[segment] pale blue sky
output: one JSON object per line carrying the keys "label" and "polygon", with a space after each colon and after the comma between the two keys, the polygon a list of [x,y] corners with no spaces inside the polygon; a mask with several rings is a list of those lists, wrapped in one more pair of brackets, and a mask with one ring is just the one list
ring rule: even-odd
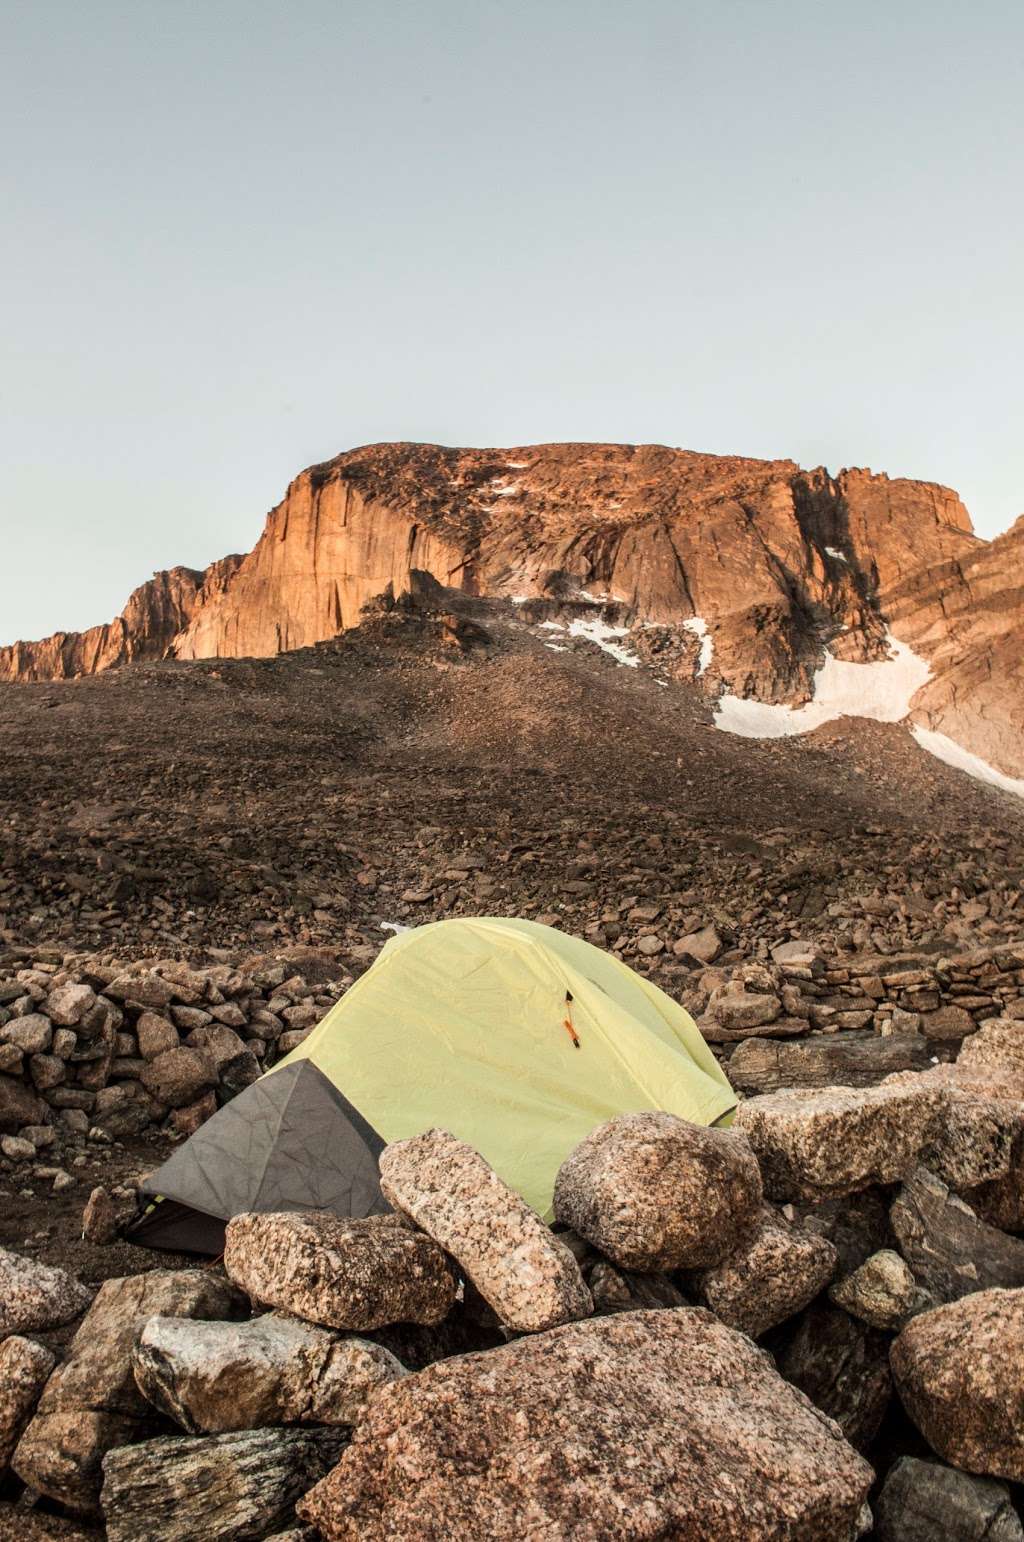
{"label": "pale blue sky", "polygon": [[960,490],[982,534],[993,535],[1024,509],[1022,237],[1023,233],[1024,12],[1016,0],[694,0],[470,0],[6,0],[0,22],[2,409],[0,413],[0,643],[108,619],[152,569],[249,549],[290,477],[307,464],[364,441],[402,438],[482,445],[565,439],[643,440],[942,480]]}

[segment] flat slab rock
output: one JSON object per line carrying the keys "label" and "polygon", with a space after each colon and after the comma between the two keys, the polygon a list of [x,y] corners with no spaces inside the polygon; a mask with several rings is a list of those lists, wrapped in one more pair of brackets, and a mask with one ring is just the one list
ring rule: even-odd
{"label": "flat slab rock", "polygon": [[978,1218],[970,1207],[933,1174],[920,1167],[909,1176],[891,1206],[890,1219],[902,1253],[918,1284],[930,1293],[937,1303],[949,1302],[990,1287],[1024,1287],[1024,1240],[1009,1236]]}
{"label": "flat slab rock", "polygon": [[436,1242],[390,1215],[345,1220],[327,1211],[242,1214],[230,1220],[226,1229],[224,1264],[227,1274],[257,1302],[280,1309],[320,1325],[360,1332],[402,1322],[435,1325],[445,1318],[456,1298],[457,1282],[450,1263]]}
{"label": "flat slab rock", "polygon": [[443,1130],[434,1129],[414,1138],[389,1145],[380,1156],[381,1189],[386,1199],[452,1255],[504,1325],[516,1331],[540,1331],[590,1315],[594,1304],[573,1255],[517,1193],[508,1187],[473,1147]]}
{"label": "flat slab rock", "polygon": [[92,1299],[92,1292],[67,1272],[0,1248],[0,1340],[13,1333],[38,1331],[43,1332],[66,1323],[86,1310]]}
{"label": "flat slab rock", "polygon": [[268,1429],[225,1434],[213,1437],[164,1437],[115,1449],[103,1461],[102,1507],[110,1542],[256,1542],[294,1523],[294,1501],[322,1477],[336,1460],[346,1438],[340,1430]]}
{"label": "flat slab rock", "polygon": [[858,1089],[840,1086],[785,1091],[739,1103],[733,1128],[747,1136],[759,1161],[769,1197],[780,1200],[837,1196],[901,1179],[918,1163],[921,1151],[934,1136],[946,1098],[940,1087],[892,1085]]}
{"label": "flat slab rock", "polygon": [[379,1387],[406,1374],[404,1367],[382,1346],[272,1312],[244,1323],[200,1322],[158,1315],[147,1321],[133,1355],[134,1378],[148,1401],[190,1433],[218,1433],[287,1424],[352,1425],[358,1422],[372,1393]]}
{"label": "flat slab rock", "polygon": [[750,1096],[778,1091],[787,1088],[821,1088],[833,1085],[875,1086],[892,1072],[924,1070],[931,1064],[932,1051],[926,1039],[918,1034],[877,1035],[872,1032],[842,1031],[831,1034],[813,1034],[792,1043],[753,1037],[742,1041],[730,1058],[727,1069],[732,1086]]}
{"label": "flat slab rock", "polygon": [[837,1249],[827,1240],[790,1223],[774,1207],[763,1205],[756,1230],[717,1266],[691,1276],[689,1281],[698,1299],[709,1307],[725,1324],[755,1338],[802,1310],[830,1282],[838,1263]]}
{"label": "flat slab rock", "polygon": [[706,1542],[847,1542],[874,1476],[826,1417],[779,1378],[766,1354],[699,1307],[625,1314],[573,1324],[490,1351],[437,1364],[378,1393],[335,1470],[298,1503],[297,1513],[333,1542],[376,1542],[449,1537],[469,1542],[516,1537],[584,1542],[600,1537],[684,1537]]}
{"label": "flat slab rock", "polygon": [[699,1126],[665,1112],[646,1112],[616,1117],[591,1132],[562,1163],[554,1188],[554,1215],[621,1268],[641,1272],[712,1267],[728,1255],[757,1223],[762,1199],[761,1174],[750,1145],[741,1133]]}
{"label": "flat slab rock", "polygon": [[975,1293],[914,1318],[893,1343],[890,1356],[893,1373],[904,1406],[933,1449],[948,1462],[969,1472],[1024,1482],[1024,1289],[993,1289]]}

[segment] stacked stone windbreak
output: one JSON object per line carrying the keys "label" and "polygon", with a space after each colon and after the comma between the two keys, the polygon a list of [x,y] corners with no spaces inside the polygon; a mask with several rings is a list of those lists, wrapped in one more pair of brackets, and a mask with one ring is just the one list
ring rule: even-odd
{"label": "stacked stone windbreak", "polygon": [[932,1064],[953,1059],[965,1040],[992,1020],[1024,1017],[1024,941],[936,957],[918,953],[829,955],[815,944],[792,942],[776,948],[770,961],[706,968],[683,998],[740,1093],[753,1094],[792,1086],[873,1085],[895,1071],[927,1069]]}
{"label": "stacked stone windbreak", "polygon": [[16,954],[0,967],[0,1134],[0,1148],[8,1160],[26,1159],[51,1142],[53,1125],[84,1133],[97,1127],[111,1137],[131,1136],[158,1125],[185,1136],[302,1041],[351,981],[326,979],[323,959],[306,959],[306,970],[318,978],[314,984],[294,962],[256,957],[238,967],[224,962],[198,969],[176,961],[159,960],[127,965],[108,959],[58,955],[47,949],[42,955]]}
{"label": "stacked stone windbreak", "polygon": [[[52,1143],[54,1126],[83,1134],[96,1128],[117,1139],[157,1127],[184,1136],[299,1044],[352,983],[328,949],[296,949],[282,958],[263,955],[195,967],[171,958],[131,962],[46,948],[9,949],[0,956],[0,1153],[10,1162],[28,1161]],[[740,1093],[750,1095],[793,1086],[874,1085],[896,1071],[921,1070],[955,1057],[965,1039],[992,1022],[1024,1018],[1024,941],[935,958],[920,954],[827,955],[814,943],[793,942],[777,947],[771,960],[709,966],[696,975],[682,997]]]}

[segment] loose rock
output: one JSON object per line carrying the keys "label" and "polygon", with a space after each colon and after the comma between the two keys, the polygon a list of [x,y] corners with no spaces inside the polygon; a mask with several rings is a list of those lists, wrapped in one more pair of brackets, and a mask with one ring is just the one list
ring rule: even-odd
{"label": "loose rock", "polygon": [[191,1433],[217,1433],[286,1424],[353,1425],[360,1419],[368,1399],[378,1387],[407,1374],[397,1359],[381,1346],[324,1329],[277,1312],[244,1323],[200,1322],[156,1315],[147,1322],[132,1356],[136,1382],[148,1401]]}
{"label": "loose rock", "polygon": [[1008,1236],[980,1220],[967,1205],[926,1169],[918,1168],[908,1178],[890,1208],[891,1223],[901,1251],[917,1281],[938,1302],[951,1302],[981,1289],[1024,1286],[1024,1241]]}
{"label": "loose rock", "polygon": [[401,1322],[435,1325],[446,1316],[456,1297],[456,1278],[443,1252],[432,1239],[411,1229],[393,1215],[353,1220],[318,1211],[303,1213],[242,1214],[229,1221],[226,1231],[224,1266],[229,1276],[255,1300],[329,1327],[363,1331]]}
{"label": "loose rock", "polygon": [[154,1314],[206,1317],[240,1316],[246,1304],[229,1283],[207,1271],[159,1271],[105,1281],[71,1343],[68,1357],[49,1379],[36,1411],[13,1456],[12,1467],[27,1485],[77,1511],[90,1512],[98,1505],[101,1460],[110,1447],[141,1439],[158,1428],[152,1411],[134,1381],[131,1352],[146,1320]]}
{"label": "loose rock", "polygon": [[875,1534],[879,1542],[987,1542],[1024,1542],[1024,1533],[1007,1486],[992,1479],[975,1477],[940,1464],[902,1456],[891,1469],[875,1503]]}
{"label": "loose rock", "polygon": [[761,1165],[768,1196],[781,1200],[848,1194],[875,1184],[895,1182],[912,1169],[936,1128],[944,1096],[938,1089],[891,1085],[860,1089],[833,1087],[821,1090],[791,1090],[739,1103],[733,1128],[747,1135]]}
{"label": "loose rock", "polygon": [[72,1276],[63,1271],[0,1248],[0,1339],[20,1331],[46,1331],[70,1321],[88,1308],[92,1294]]}
{"label": "loose rock", "polygon": [[164,1437],[111,1450],[103,1462],[102,1504],[109,1542],[252,1542],[293,1522],[295,1501],[333,1465],[344,1442],[344,1434],[335,1430],[265,1429],[202,1438]]}
{"label": "loose rock", "polygon": [[[881,1250],[873,1255],[855,1271],[832,1286],[828,1294],[836,1304],[876,1329],[898,1329],[921,1298],[913,1273],[901,1257],[890,1250]],[[936,1304],[925,1297],[926,1304]]]}
{"label": "loose rock", "polygon": [[892,1370],[905,1407],[934,1450],[947,1461],[970,1472],[1020,1481],[1024,1478],[1024,1325],[1024,1290],[984,1290],[915,1317],[894,1342],[891,1351]]}
{"label": "loose rock", "polygon": [[589,1315],[594,1305],[572,1253],[472,1147],[442,1130],[431,1130],[420,1136],[387,1146],[380,1158],[381,1190],[391,1205],[408,1216],[458,1262],[470,1280],[506,1326],[517,1331],[540,1331]]}
{"label": "loose rock", "polygon": [[55,1365],[55,1356],[42,1345],[13,1334],[0,1345],[0,1476],[6,1470],[15,1447],[37,1403],[44,1385]]}
{"label": "loose rock", "polygon": [[761,1174],[748,1142],[736,1132],[693,1125],[668,1113],[651,1112],[620,1116],[599,1127],[575,1148],[559,1170],[554,1191],[554,1214],[621,1267],[642,1272],[709,1267],[721,1262],[755,1224],[761,1207]]}
{"label": "loose rock", "polygon": [[829,1241],[789,1224],[774,1208],[764,1205],[756,1230],[718,1265],[691,1278],[697,1297],[728,1325],[755,1338],[802,1310],[827,1284],[835,1272],[838,1254]]}

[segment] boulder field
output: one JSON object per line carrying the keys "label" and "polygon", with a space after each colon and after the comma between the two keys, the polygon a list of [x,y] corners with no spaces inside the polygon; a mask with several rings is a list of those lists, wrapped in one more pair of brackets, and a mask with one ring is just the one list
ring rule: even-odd
{"label": "boulder field", "polygon": [[860,1538],[1020,1542],[1017,1485],[1024,1481],[1024,1240],[975,1214],[965,1194],[1013,1178],[1018,1142],[1001,1134],[1024,1109],[1013,1079],[1024,1018],[1009,1018],[986,1052],[871,1087],[824,1086],[744,1098],[730,1129],[696,1127],[663,1112],[621,1116],[598,1128],[569,1155],[557,1177],[554,1224],[547,1226],[468,1145],[439,1128],[384,1148],[381,1186],[394,1212],[353,1222],[324,1212],[242,1214],[229,1223],[223,1260],[205,1269],[164,1269],[107,1280],[95,1293],[62,1270],[1,1252],[0,1443],[6,1482],[87,1535],[101,1525],[112,1542],[210,1542],[288,1537],[289,1542],[506,1538],[712,1542],[856,1542]]}

